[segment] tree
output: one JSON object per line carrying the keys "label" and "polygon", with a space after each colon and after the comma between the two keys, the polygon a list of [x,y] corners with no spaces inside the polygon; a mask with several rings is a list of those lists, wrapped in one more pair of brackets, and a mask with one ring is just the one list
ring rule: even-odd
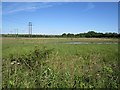
{"label": "tree", "polygon": [[74,34],[72,34],[68,33],[67,36],[68,37],[74,37]]}
{"label": "tree", "polygon": [[66,33],[64,33],[63,32],[62,37],[67,37]]}

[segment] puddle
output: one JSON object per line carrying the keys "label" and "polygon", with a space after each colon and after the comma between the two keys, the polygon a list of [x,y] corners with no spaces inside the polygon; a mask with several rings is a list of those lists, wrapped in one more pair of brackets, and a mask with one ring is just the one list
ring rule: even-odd
{"label": "puddle", "polygon": [[60,43],[63,44],[119,44],[116,42],[62,42],[64,43]]}

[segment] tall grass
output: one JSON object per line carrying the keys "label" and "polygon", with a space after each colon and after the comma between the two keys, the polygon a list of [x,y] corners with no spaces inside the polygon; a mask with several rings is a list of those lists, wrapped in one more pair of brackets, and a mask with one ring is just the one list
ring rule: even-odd
{"label": "tall grass", "polygon": [[[107,45],[102,44],[100,45],[95,44],[81,45],[76,45],[54,44],[50,44],[48,43],[57,42],[66,42],[71,41],[71,39],[23,39],[19,38],[17,39],[5,39],[4,38],[2,47],[3,46],[2,50],[3,56],[3,63],[2,67],[3,77],[3,88],[119,88],[120,86],[119,80],[118,55],[118,45],[113,44]],[[72,39],[73,42],[74,41],[88,41],[92,42],[105,41],[110,41],[114,42],[114,40],[112,39],[104,39],[106,40],[100,39],[101,40],[95,39],[78,39]],[[117,41],[116,39],[115,42]]]}
{"label": "tall grass", "polygon": [[[31,45],[26,44],[26,45],[21,46],[21,48],[16,46],[18,51],[13,51],[11,54],[9,53],[6,58],[4,54],[3,61],[3,88],[118,88],[120,84],[118,76],[119,76],[118,63],[117,65],[118,60],[117,55],[118,52],[117,45],[91,45],[93,44],[87,45],[74,45],[54,44],[38,44],[37,46]],[[26,47],[28,51],[27,52],[23,52],[26,51],[25,47]],[[10,49],[10,48],[3,51],[5,52]],[[19,53],[15,54],[13,53],[19,52],[21,53]],[[11,50],[14,48],[16,47],[12,47]]]}

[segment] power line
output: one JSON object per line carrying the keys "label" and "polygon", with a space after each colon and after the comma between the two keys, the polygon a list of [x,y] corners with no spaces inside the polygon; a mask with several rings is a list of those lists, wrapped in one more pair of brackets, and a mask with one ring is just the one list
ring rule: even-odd
{"label": "power line", "polygon": [[18,37],[18,29],[16,29],[16,37]]}
{"label": "power line", "polygon": [[[26,22],[19,22],[21,21],[18,22],[16,17],[15,19],[9,18],[5,18],[4,17],[3,22],[12,23],[10,25],[12,26],[8,28],[12,29],[10,28],[15,26],[18,27],[22,28],[18,31],[21,32],[22,32],[21,29],[24,28],[26,28],[25,23]],[[13,31],[15,34],[16,30],[15,33],[13,30],[10,30],[10,33],[13,34]],[[26,31],[26,29],[23,30],[27,33],[29,31]],[[5,23],[2,24],[5,25]],[[22,25],[22,27],[19,26]],[[7,29],[6,31],[8,32]],[[5,31],[5,30],[4,29],[4,31]]]}
{"label": "power line", "polygon": [[29,28],[29,37],[33,36],[32,35],[32,22],[29,22],[29,26],[28,24]]}

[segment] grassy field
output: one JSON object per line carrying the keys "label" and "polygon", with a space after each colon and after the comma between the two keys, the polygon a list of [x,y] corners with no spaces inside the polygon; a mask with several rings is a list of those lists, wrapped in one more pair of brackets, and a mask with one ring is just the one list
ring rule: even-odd
{"label": "grassy field", "polygon": [[55,43],[58,42],[69,42],[73,41],[90,42],[116,42],[119,40],[115,39],[109,39],[101,38],[103,39],[95,38],[68,38],[70,39],[64,38],[12,38],[3,38],[2,47],[2,53],[3,61],[2,65],[3,79],[3,88],[119,88],[120,83],[118,78],[119,74],[118,65],[118,44],[69,44]]}

